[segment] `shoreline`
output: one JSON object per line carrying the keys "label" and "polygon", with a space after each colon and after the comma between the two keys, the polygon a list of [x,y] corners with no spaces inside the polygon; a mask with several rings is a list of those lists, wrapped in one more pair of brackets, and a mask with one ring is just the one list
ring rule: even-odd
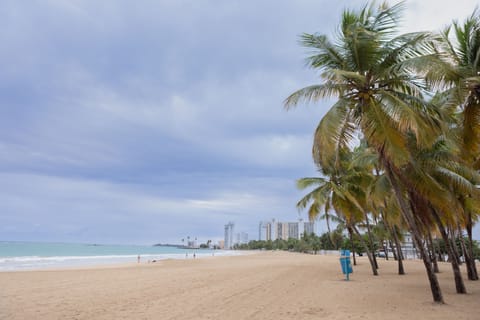
{"label": "shoreline", "polygon": [[[185,252],[177,253],[164,253],[132,254],[96,255],[48,256],[28,256],[0,257],[0,273],[4,272],[48,270],[52,270],[86,268],[101,266],[118,265],[129,264],[133,263],[137,264],[137,257],[140,256],[142,262],[152,261],[157,262],[165,260],[178,260],[201,259],[209,258],[213,256],[231,256],[247,254],[250,251],[234,250],[221,250],[211,251],[194,250],[190,251],[186,249],[181,249]],[[195,258],[192,257],[195,253]]]}
{"label": "shoreline", "polygon": [[106,263],[82,265],[62,266],[54,266],[28,269],[6,270],[0,270],[0,274],[5,273],[17,273],[40,272],[80,271],[110,269],[137,268],[153,266],[176,261],[191,261],[207,259],[226,258],[247,255],[251,255],[262,251],[257,251],[237,250],[238,254],[228,254],[211,256],[211,255],[200,256],[200,255],[195,258],[166,258],[155,260],[155,262],[151,261],[142,261],[139,263],[135,262],[113,263],[106,262]]}
{"label": "shoreline", "polygon": [[173,264],[179,261],[184,263],[193,262],[198,260],[211,259],[218,259],[248,255],[252,255],[256,253],[261,253],[261,251],[255,251],[239,250],[236,252],[241,252],[243,253],[235,254],[218,255],[212,256],[211,255],[205,256],[198,256],[195,258],[171,258],[159,259],[154,262],[150,261],[142,261],[139,263],[135,262],[115,263],[96,264],[59,267],[47,267],[35,269],[7,270],[0,271],[0,274],[5,273],[24,273],[47,272],[79,271],[78,272],[91,270],[116,269],[127,269],[146,268],[158,266],[164,264]]}
{"label": "shoreline", "polygon": [[359,257],[350,281],[345,281],[341,271],[338,257],[274,251],[255,251],[254,254],[214,257],[208,259],[164,260],[157,263],[125,264],[107,267],[103,266],[91,268],[10,272],[0,273],[0,281],[2,285],[2,298],[0,302],[0,318],[11,319],[129,319],[285,319],[404,319],[412,317],[420,319],[448,319],[465,320],[475,318],[480,312],[480,282],[465,281],[469,293],[465,295],[456,295],[450,264],[440,263],[441,272],[438,276],[447,305],[435,305],[432,300],[427,278],[421,261],[405,260],[406,276],[396,275],[396,261],[379,260],[379,277],[373,277],[366,257]]}

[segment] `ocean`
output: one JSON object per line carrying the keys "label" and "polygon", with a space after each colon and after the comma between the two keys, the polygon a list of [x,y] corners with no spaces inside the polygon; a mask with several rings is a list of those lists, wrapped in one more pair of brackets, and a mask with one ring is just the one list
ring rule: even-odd
{"label": "ocean", "polygon": [[4,241],[0,241],[0,271],[7,271],[30,270],[60,268],[69,268],[90,266],[111,264],[136,263],[139,255],[142,263],[155,260],[176,259],[193,259],[194,253],[196,258],[200,258],[224,255],[233,255],[240,254],[234,251],[203,249],[188,249],[166,246],[115,245],[85,244],[61,243],[12,242]]}

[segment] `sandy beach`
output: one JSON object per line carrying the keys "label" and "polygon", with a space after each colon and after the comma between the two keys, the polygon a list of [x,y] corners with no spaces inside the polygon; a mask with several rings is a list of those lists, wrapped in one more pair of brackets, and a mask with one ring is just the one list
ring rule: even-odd
{"label": "sandy beach", "polygon": [[0,273],[0,319],[267,319],[478,319],[480,314],[480,282],[466,281],[468,295],[456,295],[449,264],[441,263],[439,277],[447,305],[434,305],[421,261],[406,261],[405,267],[408,274],[404,276],[396,275],[396,262],[380,260],[380,276],[375,277],[371,275],[367,259],[362,256],[348,283],[341,274],[338,257],[279,252],[263,252],[249,255],[185,260],[169,260],[151,264],[145,263],[120,266],[70,270],[7,272]]}

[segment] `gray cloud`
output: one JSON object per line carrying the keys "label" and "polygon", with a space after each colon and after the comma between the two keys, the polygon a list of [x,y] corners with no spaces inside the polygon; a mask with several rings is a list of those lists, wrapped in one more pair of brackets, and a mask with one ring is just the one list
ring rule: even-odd
{"label": "gray cloud", "polygon": [[[293,221],[299,216],[294,206],[301,193],[294,188],[295,178],[316,174],[310,158],[311,139],[315,126],[328,107],[328,101],[287,112],[282,108],[283,99],[296,89],[317,81],[316,73],[303,67],[305,50],[297,44],[298,35],[304,32],[333,33],[343,7],[352,5],[349,1],[262,1],[258,2],[205,0],[201,1],[32,1],[22,2],[7,0],[0,3],[0,112],[0,171],[3,183],[0,187],[0,240],[23,240],[151,243],[159,241],[175,241],[188,235],[209,238],[221,238],[223,225],[230,220],[236,221],[239,228],[255,236],[257,221],[274,218]],[[407,20],[422,14],[422,20],[433,19],[428,13],[418,12],[417,3],[411,3]]]}

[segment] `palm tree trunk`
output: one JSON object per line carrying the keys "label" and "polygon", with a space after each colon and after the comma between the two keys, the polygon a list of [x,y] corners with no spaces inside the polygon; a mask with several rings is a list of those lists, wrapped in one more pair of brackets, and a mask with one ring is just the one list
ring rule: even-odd
{"label": "palm tree trunk", "polygon": [[349,236],[351,245],[351,249],[353,257],[353,265],[355,266],[357,265],[356,260],[355,248],[353,240],[353,231],[351,227],[347,227],[348,233],[349,231]]}
{"label": "palm tree trunk", "polygon": [[473,245],[472,230],[473,228],[472,217],[471,213],[469,213],[467,219],[466,229],[468,238],[468,246],[469,264],[467,264],[467,267],[468,279],[474,281],[479,280],[479,278],[475,262],[473,251]]}
{"label": "palm tree trunk", "polygon": [[[464,258],[465,263],[467,263],[467,252],[463,235],[463,232],[459,224],[457,228],[458,230],[458,236],[462,252],[462,255]],[[467,271],[468,269],[468,263],[467,265]]]}
{"label": "palm tree trunk", "polygon": [[392,240],[389,240],[388,243],[389,246],[391,251],[392,251],[393,257],[396,262],[398,259],[396,251],[393,244]]}
{"label": "palm tree trunk", "polygon": [[452,253],[451,257],[449,252],[449,256],[448,260],[450,263],[452,259],[456,259],[457,263],[459,266],[462,265],[462,261],[461,261],[459,252],[458,251],[458,247],[456,241],[456,235],[454,231],[453,231],[451,227],[449,227],[446,229],[448,238],[452,249]]}
{"label": "palm tree trunk", "polygon": [[431,263],[428,254],[426,254],[424,246],[422,246],[422,239],[421,234],[416,224],[414,215],[406,203],[399,183],[393,171],[393,167],[381,152],[380,157],[384,165],[388,179],[389,179],[400,207],[403,216],[408,225],[415,244],[420,251],[429,281],[434,302],[444,304],[442,292],[436,275],[433,271]]}
{"label": "palm tree trunk", "polygon": [[458,227],[459,233],[459,237],[466,266],[468,278],[470,280],[478,280],[478,275],[476,278],[475,275],[476,270],[475,263],[475,262],[473,258],[473,250],[471,255],[470,253],[470,249],[471,245],[469,247],[465,242],[465,241],[461,227],[460,226]]}
{"label": "palm tree trunk", "polygon": [[405,272],[403,264],[403,254],[401,250],[401,245],[396,232],[395,227],[393,227],[393,235],[395,243],[396,251],[397,251],[398,273],[400,275],[405,275]]}
{"label": "palm tree trunk", "polygon": [[367,228],[367,232],[369,240],[370,246],[372,252],[372,256],[375,267],[377,269],[379,268],[378,265],[374,252],[374,245],[373,238],[371,232],[371,230],[367,213],[364,214]]}
{"label": "palm tree trunk", "polygon": [[367,256],[369,260],[372,270],[372,272],[374,276],[378,276],[378,272],[373,259],[373,255],[366,242],[363,238],[358,230],[354,225],[352,228],[358,236],[360,240],[366,249]]}
{"label": "palm tree trunk", "polygon": [[443,262],[444,261],[445,261],[443,254],[443,252],[441,250],[440,244],[437,240],[436,244],[437,242],[437,246],[436,248],[438,255],[437,254],[437,259]]}
{"label": "palm tree trunk", "polygon": [[405,273],[403,263],[403,256],[401,250],[401,245],[397,235],[395,226],[390,226],[386,219],[384,219],[384,223],[388,230],[390,234],[393,238],[395,243],[395,251],[392,246],[391,239],[390,242],[390,246],[392,247],[392,251],[394,255],[394,259],[397,260],[398,266],[398,274],[400,275],[404,275]]}
{"label": "palm tree trunk", "polygon": [[428,236],[427,241],[429,249],[430,258],[432,261],[435,274],[440,272],[439,269],[436,255],[435,254],[435,250],[432,237],[430,232],[428,232]]}
{"label": "palm tree trunk", "polygon": [[458,247],[456,243],[455,236],[449,238],[450,245],[452,249],[452,256],[448,258],[450,263],[450,260],[456,260],[456,262],[460,267],[462,264],[462,262],[460,258],[460,254],[458,252]]}
{"label": "palm tree trunk", "polygon": [[331,239],[331,233],[330,220],[328,212],[325,212],[326,226],[327,224],[328,239],[329,239],[332,244],[334,242]]}
{"label": "palm tree trunk", "polygon": [[382,243],[383,249],[385,253],[385,260],[389,261],[387,260],[389,260],[388,253],[388,247],[387,240],[382,240]]}
{"label": "palm tree trunk", "polygon": [[450,259],[449,259],[451,264],[457,293],[462,294],[467,293],[461,273],[457,258],[446,230],[436,210],[432,209],[432,214],[433,218],[439,229],[441,235],[445,243],[446,248]]}

